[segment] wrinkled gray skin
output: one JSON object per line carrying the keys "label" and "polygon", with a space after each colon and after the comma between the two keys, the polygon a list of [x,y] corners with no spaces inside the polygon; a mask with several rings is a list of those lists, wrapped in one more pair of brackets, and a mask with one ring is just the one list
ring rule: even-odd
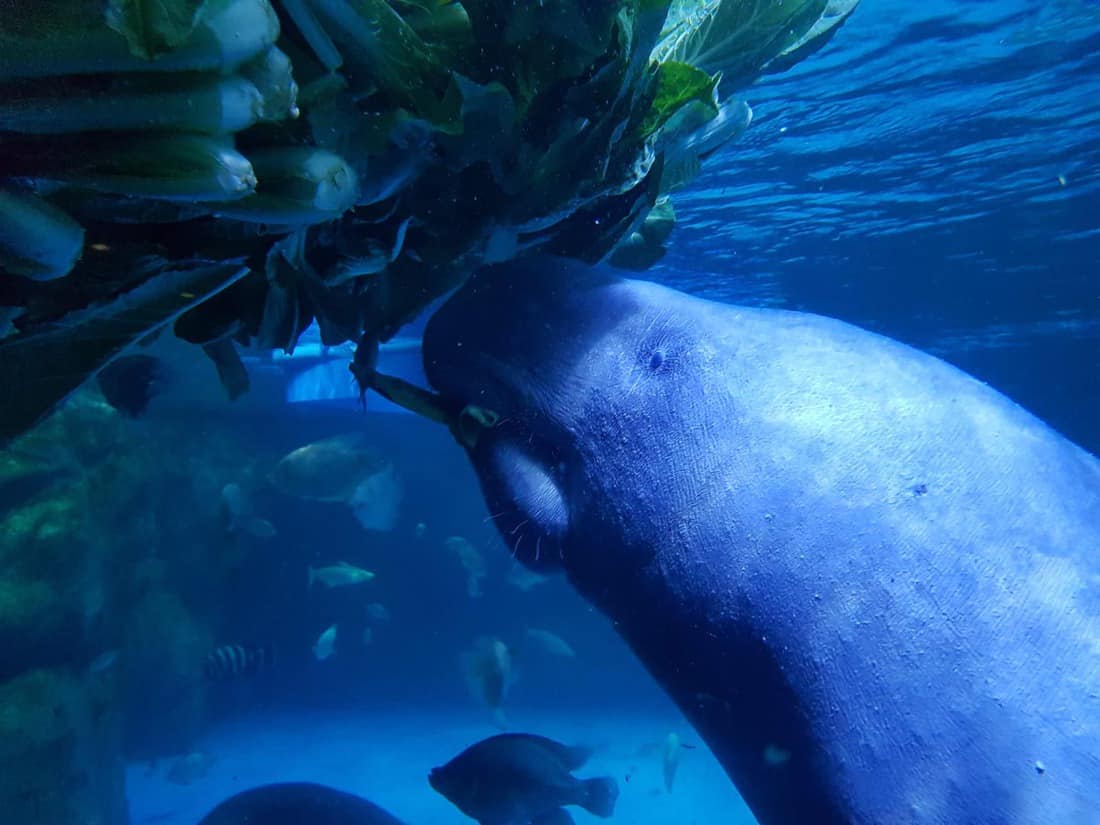
{"label": "wrinkled gray skin", "polygon": [[469,451],[489,506],[508,546],[532,568],[562,568],[576,589],[602,610],[704,737],[763,825],[855,823],[1100,823],[1100,463],[1000,394],[936,358],[840,322],[810,315],[716,304],[643,282],[611,280],[546,264],[481,276],[450,299],[428,326],[424,352],[428,378],[450,404],[482,404],[503,416]]}

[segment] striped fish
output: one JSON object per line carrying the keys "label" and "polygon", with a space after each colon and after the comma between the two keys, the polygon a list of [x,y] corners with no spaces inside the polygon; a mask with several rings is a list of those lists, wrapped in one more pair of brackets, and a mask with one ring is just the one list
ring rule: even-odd
{"label": "striped fish", "polygon": [[205,674],[209,680],[219,682],[249,676],[274,664],[275,660],[274,650],[271,645],[252,646],[237,644],[228,644],[214,649],[207,657],[205,665]]}

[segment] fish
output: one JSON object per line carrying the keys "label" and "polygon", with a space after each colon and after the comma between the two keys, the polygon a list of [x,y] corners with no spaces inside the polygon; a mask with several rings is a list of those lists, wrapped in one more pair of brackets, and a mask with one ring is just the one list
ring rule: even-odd
{"label": "fish", "polygon": [[487,574],[484,559],[476,547],[466,539],[460,536],[450,536],[444,542],[446,547],[457,555],[463,568],[467,575],[467,595],[471,598],[477,598],[483,595],[480,586],[480,582]]}
{"label": "fish", "polygon": [[367,612],[370,617],[379,621],[389,621],[391,617],[389,610],[383,604],[375,602],[367,605]]}
{"label": "fish", "polygon": [[254,514],[250,503],[237,483],[229,482],[222,489],[220,499],[220,512],[225,531],[230,534],[245,533],[259,539],[268,540],[277,535],[277,531],[270,521],[259,517]]}
{"label": "fish", "polygon": [[189,785],[196,781],[205,777],[216,760],[212,755],[204,752],[192,752],[176,760],[165,773],[165,778],[173,783],[183,785]]}
{"label": "fish", "polygon": [[545,651],[553,655],[564,657],[575,657],[575,653],[569,644],[555,634],[548,631],[535,628],[528,628],[525,635],[537,644]]}
{"label": "fish", "polygon": [[681,756],[681,742],[679,736],[674,732],[670,732],[666,738],[664,747],[662,764],[663,768],[663,774],[666,791],[671,792]]}
{"label": "fish", "polygon": [[515,562],[510,569],[506,578],[507,582],[523,592],[527,592],[540,584],[549,581],[549,577],[536,573],[521,563]]}
{"label": "fish", "polygon": [[590,749],[564,745],[548,738],[526,733],[508,733],[494,736],[474,744],[444,765],[432,769],[428,777],[430,786],[466,814],[484,825],[527,825],[531,823],[560,823],[571,821],[562,818],[565,806],[576,805],[596,816],[607,818],[613,814],[619,791],[617,782],[611,777],[580,779],[571,774],[589,759]]}
{"label": "fish", "polygon": [[257,645],[227,644],[216,648],[207,655],[204,670],[207,679],[213,682],[223,682],[250,676],[274,665],[276,661],[275,651],[273,645]]}
{"label": "fish", "polygon": [[112,408],[131,418],[138,418],[145,412],[151,400],[158,394],[166,376],[162,362],[155,356],[144,354],[119,356],[96,374],[97,385],[104,398]]}
{"label": "fish", "polygon": [[774,767],[780,766],[784,764],[789,760],[791,756],[790,752],[770,743],[764,750],[764,760],[767,765]]}
{"label": "fish", "polygon": [[365,529],[382,532],[392,530],[398,518],[403,489],[393,464],[367,443],[363,433],[353,432],[320,440],[295,449],[282,458],[270,473],[269,480],[277,489],[289,496],[314,501],[343,504],[351,508],[354,516]]}
{"label": "fish", "polygon": [[333,624],[323,632],[319,636],[312,649],[315,657],[318,661],[323,661],[332,656],[335,650],[335,643],[337,635],[337,625]]}
{"label": "fish", "polygon": [[374,573],[341,561],[337,564],[320,568],[308,567],[308,581],[311,588],[317,583],[330,588],[350,586],[366,583],[375,578]]}
{"label": "fish", "polygon": [[470,690],[498,715],[499,722],[502,707],[515,678],[513,670],[513,655],[507,644],[495,637],[482,636],[476,639],[471,649],[462,655],[463,668]]}
{"label": "fish", "polygon": [[89,663],[87,667],[87,671],[89,675],[104,673],[113,668],[117,663],[120,656],[120,650],[116,649],[109,649],[94,657]]}

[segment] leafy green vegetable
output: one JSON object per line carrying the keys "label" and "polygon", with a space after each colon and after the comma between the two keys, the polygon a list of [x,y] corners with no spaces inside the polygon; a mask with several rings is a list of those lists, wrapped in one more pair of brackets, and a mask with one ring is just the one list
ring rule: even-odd
{"label": "leafy green vegetable", "polygon": [[642,133],[646,138],[657,131],[682,107],[689,102],[698,101],[709,107],[715,116],[719,112],[715,94],[719,76],[711,77],[701,70],[690,65],[673,61],[669,61],[659,65],[656,92],[652,106],[643,123]]}
{"label": "leafy green vegetable", "polygon": [[[267,0],[209,0],[184,39],[170,49],[150,54],[143,48],[132,50],[121,2],[115,3],[109,16],[105,16],[102,2],[83,0],[14,0],[19,10],[0,16],[0,80],[125,72],[228,71],[253,58],[273,45],[279,34],[278,19]],[[108,20],[115,20],[119,27],[109,27]]]}
{"label": "leafy green vegetable", "polygon": [[239,76],[221,77],[216,76],[180,79],[169,76],[124,76],[103,81],[99,78],[65,82],[59,79],[20,82],[9,97],[0,99],[0,130],[39,135],[59,135],[78,132],[179,130],[219,134],[233,133],[248,128],[260,120],[264,109],[264,98],[253,84]]}
{"label": "leafy green vegetable", "polygon": [[828,0],[676,0],[664,36],[654,55],[657,60],[676,60],[689,63],[709,73],[722,72],[726,89],[739,88],[762,72],[769,62],[790,48],[794,48],[822,17],[828,7]]}
{"label": "leafy green vegetable", "polygon": [[125,37],[132,52],[139,57],[150,59],[174,49],[184,43],[193,32],[207,0],[109,0],[106,12],[107,25]]}
{"label": "leafy green vegetable", "polygon": [[171,267],[150,266],[148,261],[140,263],[146,277],[134,288],[68,316],[63,323],[47,322],[21,335],[0,340],[0,387],[21,389],[5,394],[5,414],[0,417],[0,443],[26,430],[79,387],[85,377],[93,375],[135,342],[171,321],[187,309],[217,293],[247,273],[241,261],[220,262],[192,259],[179,261]]}
{"label": "leafy green vegetable", "polygon": [[200,200],[220,201],[241,198],[251,193],[256,185],[256,176],[249,160],[233,149],[231,141],[225,138],[197,135],[173,135],[142,138],[121,142],[115,140],[86,146],[78,163],[59,170],[56,180],[97,191],[137,197],[189,202]]}
{"label": "leafy green vegetable", "polygon": [[316,321],[325,344],[383,339],[480,266],[538,252],[643,269],[661,257],[675,218],[668,195],[697,176],[707,157],[747,128],[752,111],[729,91],[804,58],[830,38],[855,7],[855,0],[55,0],[16,0],[20,14],[0,16],[0,153],[0,278],[13,306],[2,314],[28,341],[41,331],[64,335],[50,320],[76,318],[147,281],[152,295],[198,253],[206,260],[247,260],[249,272],[178,317],[174,333],[205,348],[234,393],[246,386],[236,345],[292,349],[304,328]]}
{"label": "leafy green vegetable", "polygon": [[64,212],[46,201],[30,193],[12,189],[0,188],[0,268],[21,276],[39,280],[49,280],[67,275],[75,264],[83,248],[84,232],[81,226]]}
{"label": "leafy green vegetable", "polygon": [[250,158],[258,180],[255,193],[240,200],[231,201],[211,209],[216,215],[246,221],[291,226],[321,222],[338,217],[354,205],[358,197],[358,177],[342,158],[330,152],[310,147],[285,147],[252,152]]}

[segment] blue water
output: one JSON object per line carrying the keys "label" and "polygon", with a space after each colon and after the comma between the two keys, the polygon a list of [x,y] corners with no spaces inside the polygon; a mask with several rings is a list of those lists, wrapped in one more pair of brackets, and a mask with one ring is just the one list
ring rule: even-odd
{"label": "blue water", "polygon": [[[597,747],[584,777],[608,773],[621,781],[617,822],[639,825],[748,825],[752,819],[717,763],[604,620],[556,579],[524,592],[509,583],[509,549],[497,534],[464,455],[444,431],[373,401],[363,414],[341,363],[287,388],[286,377],[302,373],[276,361],[252,362],[254,394],[231,408],[214,408],[219,391],[207,364],[156,401],[127,437],[172,476],[133,511],[159,525],[150,555],[204,558],[210,550],[217,490],[247,474],[256,512],[274,524],[278,537],[212,549],[240,555],[227,587],[210,585],[200,564],[178,585],[194,603],[228,591],[215,643],[252,640],[277,644],[280,662],[269,670],[212,692],[200,735],[181,738],[172,726],[178,696],[147,694],[148,720],[128,737],[127,788],[134,825],[191,825],[223,797],[261,782],[310,779],[365,794],[414,825],[456,825],[469,821],[427,785],[427,772],[477,739],[498,732],[493,714],[469,694],[459,656],[481,634],[514,641],[529,627],[552,630],[575,648],[575,658],[524,654],[506,708],[508,726]],[[756,113],[748,133],[708,162],[698,182],[675,198],[678,221],[667,256],[646,276],[722,301],[803,309],[845,319],[940,355],[997,387],[1093,452],[1100,452],[1100,3],[1081,0],[867,0],[825,49],[785,74],[768,77],[742,93]],[[406,493],[397,526],[389,533],[365,533],[345,507],[284,497],[257,481],[289,450],[325,436],[365,428],[400,467]],[[306,567],[338,561],[365,566],[378,576],[360,591],[309,592]],[[486,562],[483,596],[470,598],[462,566],[443,541],[458,534],[475,544]],[[665,789],[657,746],[674,730],[688,745],[672,792]],[[182,785],[167,778],[175,762],[190,752],[207,755],[209,766]],[[335,657],[317,662],[310,649],[318,635],[334,622],[343,628]],[[233,444],[249,464],[204,464],[220,443]],[[390,372],[416,372],[397,348],[382,361]],[[386,604],[392,619],[372,623],[363,607],[374,600]]]}
{"label": "blue water", "polygon": [[[913,2],[868,0],[824,51],[785,74],[767,78],[743,93],[757,115],[746,136],[709,161],[697,183],[674,199],[679,221],[668,255],[648,276],[720,300],[796,308],[840,317],[934,352],[997,386],[1086,447],[1100,452],[1100,4],[1091,2]],[[414,823],[460,823],[464,818],[427,787],[425,773],[475,739],[495,732],[493,718],[465,691],[457,655],[477,634],[514,634],[526,626],[549,627],[576,647],[576,660],[528,659],[510,699],[509,725],[603,746],[589,771],[619,776],[623,792],[616,821],[676,825],[752,822],[721,770],[601,619],[557,581],[523,593],[507,584],[508,552],[492,528],[461,455],[445,436],[408,417],[371,415],[368,422],[411,476],[402,521],[392,535],[366,538],[346,513],[277,499],[256,502],[280,528],[277,544],[256,550],[279,564],[250,561],[258,572],[234,609],[240,636],[277,638],[297,651],[279,674],[216,698],[213,726],[193,747],[216,757],[206,777],[181,787],[164,780],[165,765],[132,764],[128,783],[135,822],[188,823],[228,793],[265,781],[309,778],[366,794]],[[375,569],[374,593],[394,614],[390,624],[376,627],[371,646],[316,663],[307,653],[314,636],[332,621],[349,621],[361,607],[341,594],[325,600],[302,595],[303,565],[338,557]],[[257,438],[274,451],[362,424],[350,398],[320,414],[303,410],[276,414]],[[483,550],[489,569],[482,599],[468,599],[457,561],[443,552],[442,537],[463,534]],[[663,790],[658,761],[637,751],[674,730],[699,747],[687,753],[673,794]],[[222,426],[255,428],[255,422],[228,420]],[[422,520],[428,532],[416,539],[414,525]]]}
{"label": "blue water", "polygon": [[878,0],[863,3],[826,49],[784,74],[767,78],[743,94],[757,116],[743,137],[709,164],[692,190],[677,197],[678,230],[656,276],[681,288],[723,300],[797,308],[839,317],[934,352],[985,379],[1094,452],[1100,451],[1100,101],[1100,4],[1092,0],[973,0],[914,2]]}

